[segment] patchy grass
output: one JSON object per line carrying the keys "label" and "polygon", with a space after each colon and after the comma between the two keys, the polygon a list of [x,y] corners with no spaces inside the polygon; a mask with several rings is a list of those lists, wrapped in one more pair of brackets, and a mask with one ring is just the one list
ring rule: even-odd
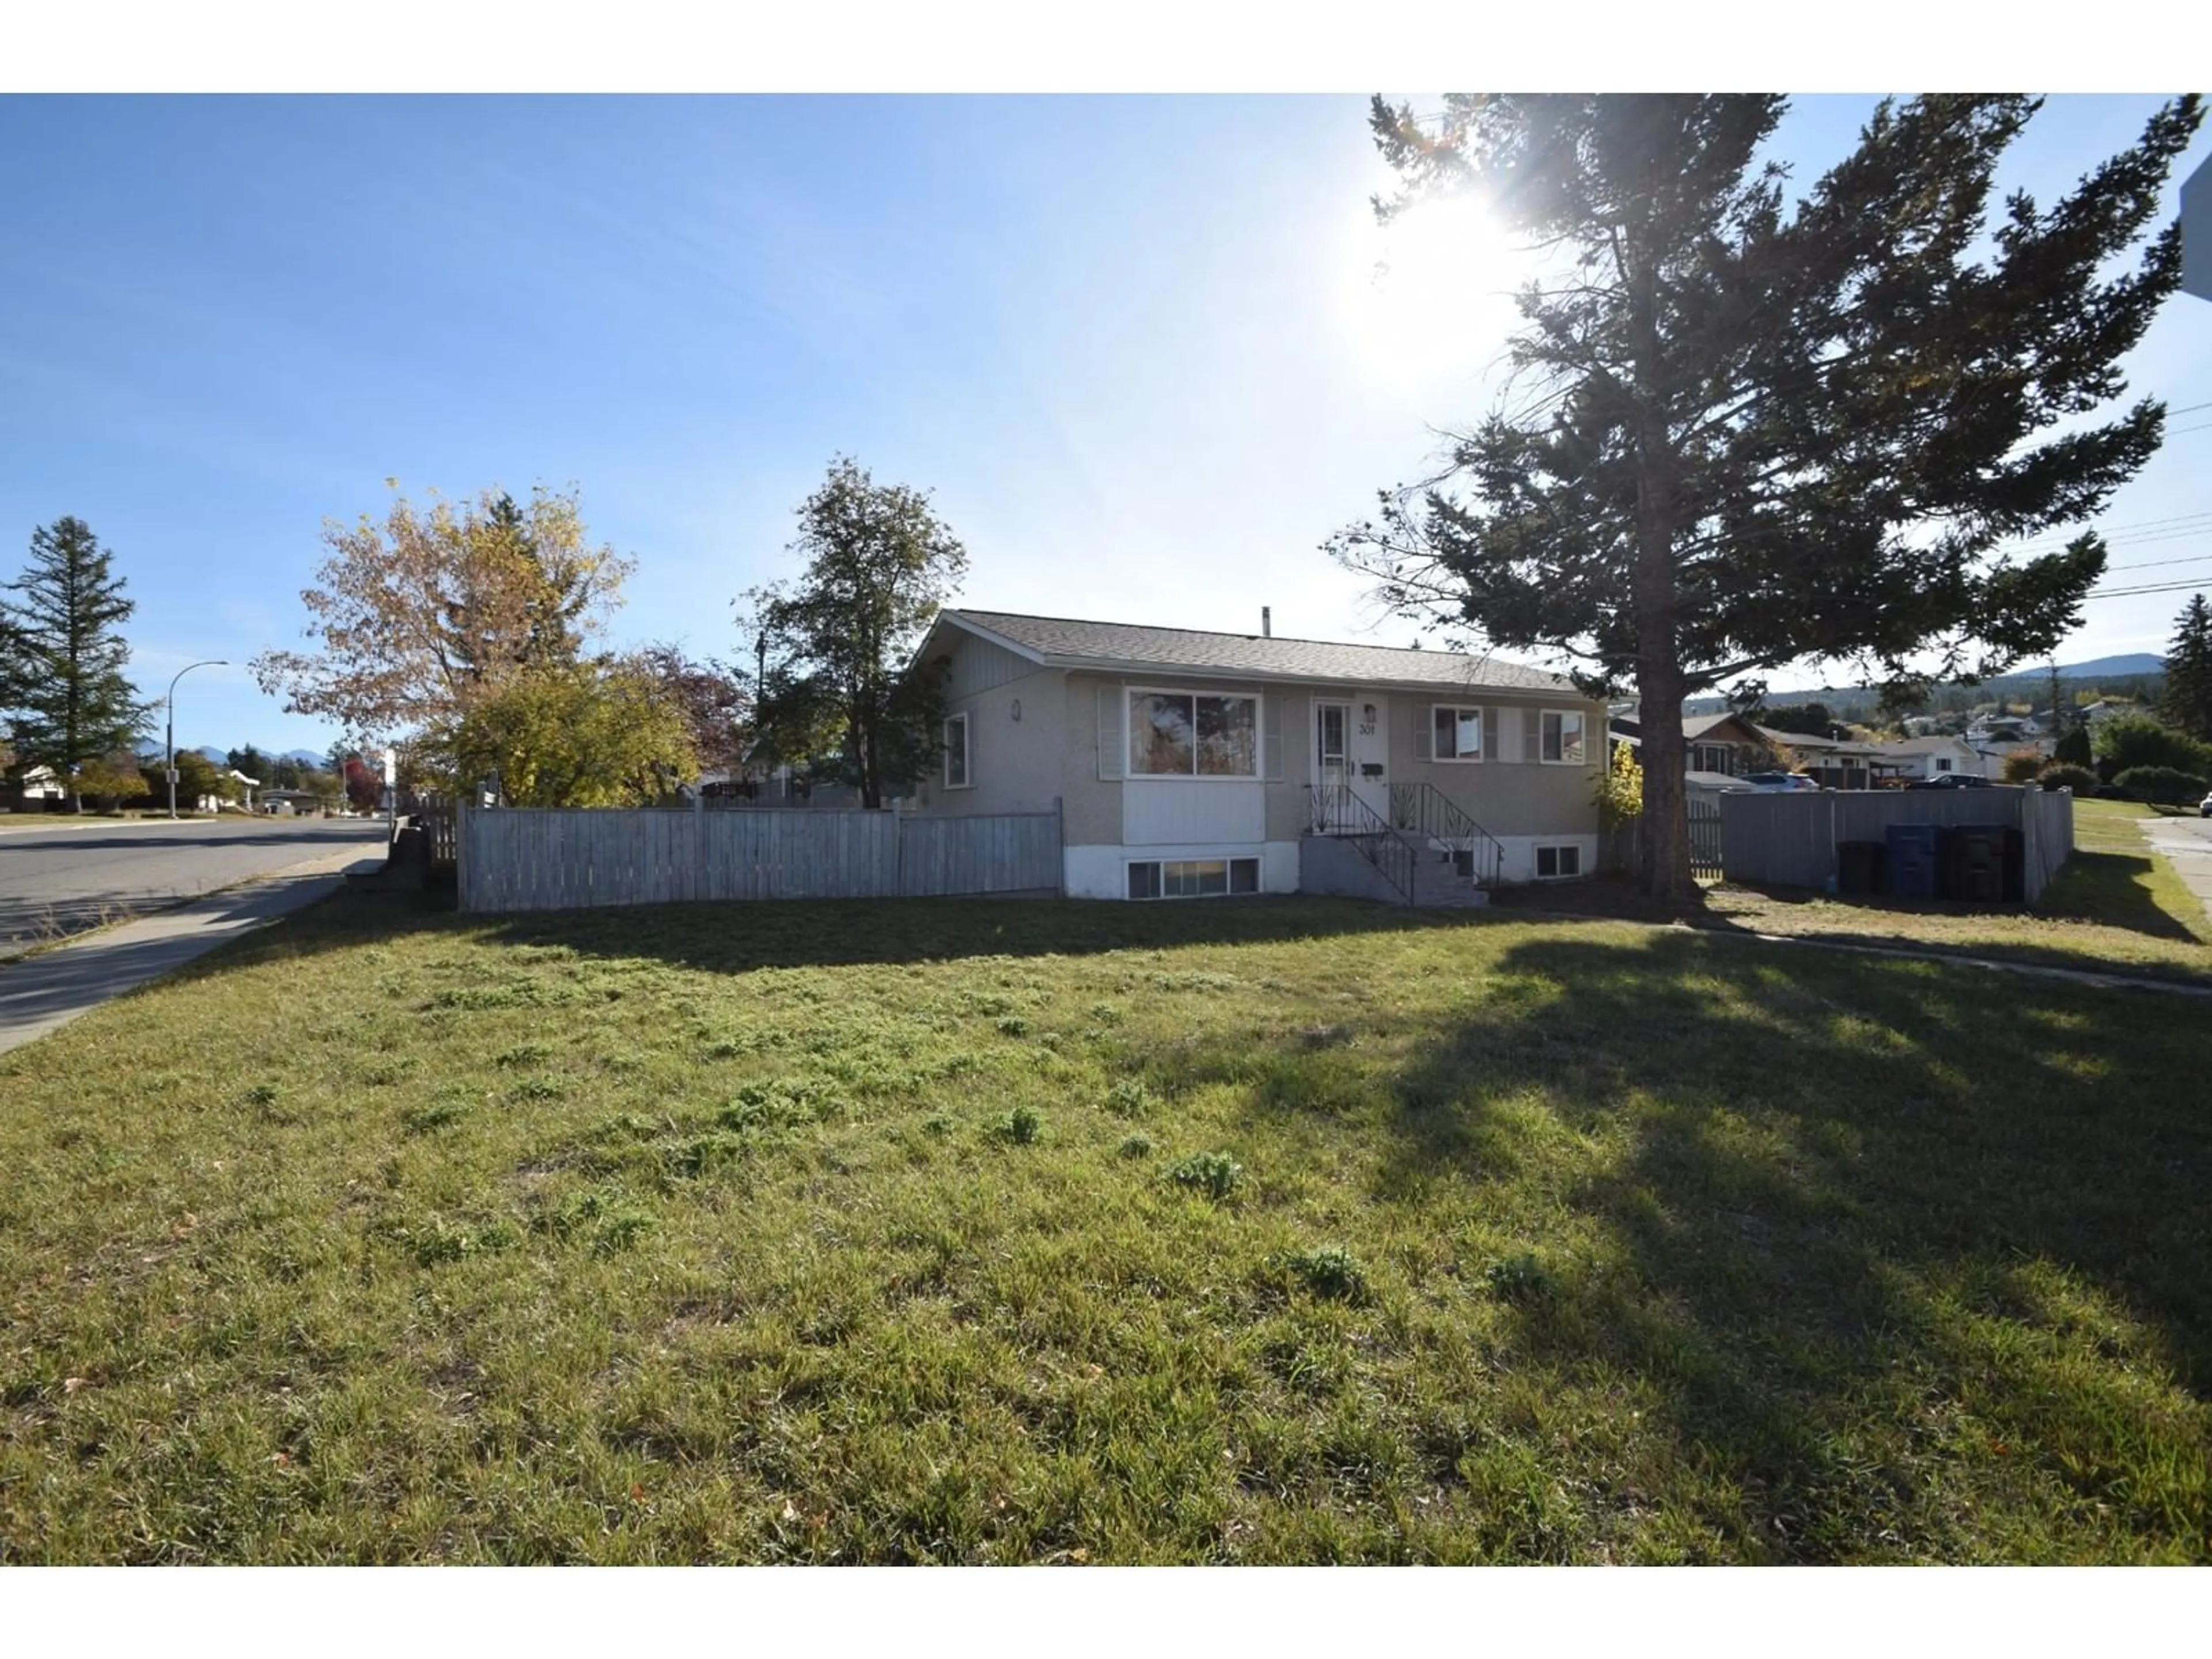
{"label": "patchy grass", "polygon": [[[2088,971],[2212,984],[2212,922],[2165,858],[2153,852],[2136,824],[2153,809],[2126,801],[2081,800],[2075,803],[2076,852],[2032,912],[1875,897],[1840,899],[1804,890],[1767,890],[1722,882],[1705,888],[1693,926],[1976,956]],[[1674,915],[1650,908],[1622,878],[1510,893],[1512,905],[1633,920],[1672,921]]]}
{"label": "patchy grass", "polygon": [[[2203,1024],[2167,1000],[1611,924],[1426,918],[1321,900],[1135,907],[938,902],[691,907],[483,921],[404,896],[343,896],[0,1062],[0,1561],[2204,1561],[2212,1553],[2212,1293],[2202,1270],[2212,1180]],[[264,1079],[270,1010],[283,1025],[283,1075]]]}

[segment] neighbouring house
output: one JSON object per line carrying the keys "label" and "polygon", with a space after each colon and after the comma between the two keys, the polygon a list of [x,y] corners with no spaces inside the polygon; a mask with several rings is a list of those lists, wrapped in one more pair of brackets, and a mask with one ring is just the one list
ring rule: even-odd
{"label": "neighbouring house", "polygon": [[[1771,765],[1775,736],[1762,731],[1741,715],[1732,711],[1684,717],[1685,771],[1737,778]],[[1640,710],[1633,704],[1610,716],[1609,732],[1614,739],[1626,739],[1641,749]]]}
{"label": "neighbouring house", "polygon": [[272,787],[262,791],[258,799],[258,810],[276,816],[305,816],[316,814],[322,810],[321,799],[311,791]]}
{"label": "neighbouring house", "polygon": [[1960,736],[1935,736],[1868,745],[1881,769],[1881,777],[1908,781],[1939,777],[1955,774],[1987,777],[1984,758]]}
{"label": "neighbouring house", "polygon": [[947,665],[949,703],[941,766],[908,802],[921,815],[1059,812],[1066,894],[1108,900],[1304,891],[1372,893],[1377,875],[1414,869],[1421,902],[1478,902],[1481,885],[1564,878],[1593,872],[1599,848],[1593,776],[1604,762],[1605,709],[1559,677],[1498,658],[1274,637],[1268,629],[1245,635],[963,610],[942,611],[917,655]]}
{"label": "neighbouring house", "polygon": [[27,768],[19,780],[0,781],[0,805],[35,811],[46,809],[46,803],[66,799],[66,786],[51,766],[40,765]]}

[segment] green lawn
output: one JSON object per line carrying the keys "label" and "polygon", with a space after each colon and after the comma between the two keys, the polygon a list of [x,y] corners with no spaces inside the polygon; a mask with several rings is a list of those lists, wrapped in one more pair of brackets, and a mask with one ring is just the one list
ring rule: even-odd
{"label": "green lawn", "polygon": [[485,921],[404,896],[347,895],[0,1063],[0,1561],[2203,1561],[2212,1555],[2212,1151],[2206,1024],[2195,1001],[1607,923],[1423,919],[1347,902],[1258,900],[1155,906],[961,902],[701,906]]}
{"label": "green lawn", "polygon": [[[1960,904],[1874,898],[1838,899],[1808,891],[1765,890],[1723,882],[1705,889],[1694,922],[1714,928],[1984,957],[2056,967],[2212,985],[2212,920],[2164,858],[2153,853],[2136,824],[2161,810],[2137,803],[2082,799],[2075,805],[2076,852],[2033,910],[1974,908]],[[1517,904],[1633,919],[1661,920],[1620,878],[1610,878],[1571,887],[1524,890],[1507,896]]]}

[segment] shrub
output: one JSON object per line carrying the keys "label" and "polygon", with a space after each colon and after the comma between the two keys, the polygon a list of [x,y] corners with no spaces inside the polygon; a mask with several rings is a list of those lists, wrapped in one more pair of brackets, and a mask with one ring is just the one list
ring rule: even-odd
{"label": "shrub", "polygon": [[2057,741],[2054,757],[2060,763],[2083,768],[2092,765],[2094,756],[2091,740],[2087,726],[2076,726],[2065,732]]}
{"label": "shrub", "polygon": [[2070,789],[2078,796],[2087,797],[2093,795],[2100,786],[2094,771],[2082,764],[2055,763],[2045,768],[2037,780],[2045,791]]}
{"label": "shrub", "polygon": [[2035,780],[2045,763],[2043,757],[2034,749],[2023,748],[2008,752],[2003,759],[2002,781],[2008,784],[2025,784]]}
{"label": "shrub", "polygon": [[2100,761],[2110,761],[2112,771],[2106,775],[2100,765],[2100,773],[2115,782],[2120,774],[2148,767],[2165,769],[2199,777],[2212,770],[2212,744],[2204,744],[2181,731],[2144,715],[2128,715],[2112,719],[2094,733],[2094,750]]}
{"label": "shrub", "polygon": [[2181,805],[2193,805],[2207,793],[2206,779],[2168,766],[2139,765],[2118,774],[2112,782],[2129,798],[2152,803]]}
{"label": "shrub", "polygon": [[1170,1166],[1165,1175],[1170,1182],[1218,1200],[1226,1196],[1243,1176],[1243,1167],[1225,1152],[1215,1151],[1189,1155]]}
{"label": "shrub", "polygon": [[1004,1139],[1017,1145],[1030,1145],[1037,1140],[1041,1133],[1042,1121],[1040,1115],[1027,1104],[1018,1104],[1010,1110],[995,1126],[996,1131]]}
{"label": "shrub", "polygon": [[1119,1144],[1119,1155],[1125,1158],[1135,1160],[1149,1157],[1153,1149],[1153,1143],[1149,1137],[1141,1133],[1135,1133],[1126,1138]]}

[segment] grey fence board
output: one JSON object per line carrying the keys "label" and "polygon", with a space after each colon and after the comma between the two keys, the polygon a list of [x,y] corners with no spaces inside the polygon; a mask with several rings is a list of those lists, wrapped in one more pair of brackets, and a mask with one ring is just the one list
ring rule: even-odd
{"label": "grey fence board", "polygon": [[710,811],[464,808],[456,826],[460,905],[466,911],[546,909],[694,901],[944,896],[1059,890],[1062,882],[1060,819],[1056,813],[934,817],[823,808],[723,810]]}
{"label": "grey fence board", "polygon": [[1837,872],[1837,844],[1849,841],[1882,841],[1890,824],[1930,823],[1945,826],[2003,823],[2021,830],[2025,853],[2025,897],[2032,904],[2073,851],[2072,797],[2065,793],[1995,785],[1987,788],[1950,791],[1828,791],[1786,793],[1725,793],[1722,795],[1722,860],[1727,879],[1755,884],[1820,889]]}

